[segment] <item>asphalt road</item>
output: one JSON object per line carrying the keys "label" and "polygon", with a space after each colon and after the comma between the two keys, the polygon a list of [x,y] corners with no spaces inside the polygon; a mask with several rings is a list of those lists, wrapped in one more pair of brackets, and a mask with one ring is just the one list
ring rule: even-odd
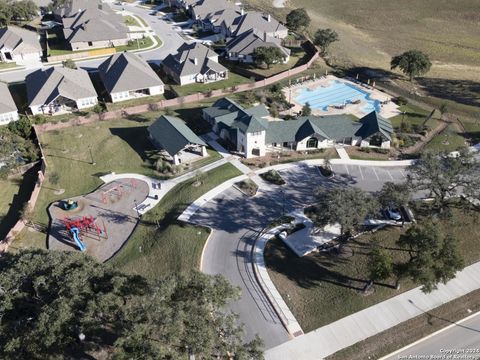
{"label": "asphalt road", "polygon": [[251,339],[256,334],[260,334],[267,350],[286,341],[290,338],[265,296],[255,281],[251,264],[251,246],[258,232],[272,220],[279,217],[283,212],[287,213],[314,202],[314,190],[320,186],[349,185],[358,187],[371,192],[380,190],[384,183],[388,181],[402,182],[405,178],[404,169],[395,167],[377,167],[333,165],[336,175],[333,180],[327,180],[320,176],[316,168],[300,164],[287,170],[279,171],[288,184],[283,186],[272,186],[271,190],[265,191],[252,198],[247,197],[232,187],[209,202],[191,218],[193,222],[213,228],[214,232],[205,248],[202,271],[209,274],[222,274],[242,290],[242,298],[231,305],[231,309],[240,315],[240,319],[245,325],[247,339]]}
{"label": "asphalt road", "polygon": [[460,323],[405,350],[383,359],[388,360],[411,359],[436,359],[447,360],[451,359],[466,360],[480,359],[480,317],[478,315],[468,320]]}
{"label": "asphalt road", "polygon": [[[126,3],[124,7],[126,11],[130,12],[143,18],[149,25],[155,33],[162,41],[162,46],[158,48],[137,53],[144,59],[150,62],[159,63],[167,56],[172,53],[176,53],[176,50],[186,41],[181,37],[179,32],[173,29],[173,25],[167,23],[156,16],[149,15],[151,10],[135,6],[134,4]],[[19,70],[0,73],[0,80],[6,82],[17,82],[25,80],[26,75],[40,68],[46,69],[53,65],[44,64],[42,66]],[[82,68],[88,71],[97,68],[99,64],[103,62],[106,57],[92,60],[76,61],[77,66]],[[122,6],[111,4],[113,10],[122,10]]]}

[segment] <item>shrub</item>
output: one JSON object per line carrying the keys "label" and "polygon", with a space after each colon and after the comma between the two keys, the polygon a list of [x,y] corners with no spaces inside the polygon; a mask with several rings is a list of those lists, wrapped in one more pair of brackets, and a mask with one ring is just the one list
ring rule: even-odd
{"label": "shrub", "polygon": [[269,170],[269,171],[259,175],[264,179],[264,180],[277,185],[283,185],[286,183],[285,182],[278,172],[275,170]]}
{"label": "shrub", "polygon": [[399,105],[407,105],[408,103],[408,99],[406,99],[406,98],[402,96],[398,96],[395,100],[395,102]]}

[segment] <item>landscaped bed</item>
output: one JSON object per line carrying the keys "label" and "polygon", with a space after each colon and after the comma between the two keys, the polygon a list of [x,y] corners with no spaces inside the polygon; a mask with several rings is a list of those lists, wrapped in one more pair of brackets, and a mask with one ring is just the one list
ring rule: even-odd
{"label": "landscaped bed", "polygon": [[266,181],[276,185],[284,185],[285,183],[285,181],[281,176],[276,170],[270,170],[266,172],[261,174],[260,175],[261,178]]}
{"label": "landscaped bed", "polygon": [[389,160],[391,157],[389,149],[371,148],[362,148],[354,146],[350,146],[345,148],[348,154],[351,159],[368,160]]}
{"label": "landscaped bed", "polygon": [[235,183],[235,186],[241,191],[248,196],[253,196],[257,193],[258,187],[256,183],[250,179],[247,179],[242,181]]}
{"label": "landscaped bed", "polygon": [[241,161],[246,165],[253,168],[262,168],[278,164],[285,163],[301,161],[302,160],[327,158],[334,159],[338,158],[338,154],[334,148],[329,148],[327,149],[319,149],[306,152],[288,151],[281,152],[275,153],[269,153],[265,156],[248,159],[242,159]]}
{"label": "landscaped bed", "polygon": [[[367,296],[362,292],[368,282],[368,255],[371,251],[373,243],[378,244],[390,255],[395,263],[408,259],[408,251],[399,249],[396,241],[407,228],[395,227],[389,227],[372,234],[365,234],[346,244],[339,253],[315,253],[299,258],[280,241],[274,238],[266,245],[265,256],[269,274],[279,291],[305,332],[310,331],[399,294],[395,287],[396,279],[392,278],[382,282],[387,286],[374,285],[374,293]],[[480,260],[480,249],[476,246],[480,232],[476,213],[466,213],[459,209],[454,209],[450,221],[445,221],[440,225],[445,233],[451,232],[456,235],[460,245],[462,254],[467,265]],[[401,280],[401,292],[417,286],[409,280]]]}

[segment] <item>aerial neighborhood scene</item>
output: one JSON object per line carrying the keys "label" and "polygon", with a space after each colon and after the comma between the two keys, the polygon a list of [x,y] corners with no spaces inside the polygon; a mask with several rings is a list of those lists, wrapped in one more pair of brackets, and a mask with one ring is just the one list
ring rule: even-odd
{"label": "aerial neighborhood scene", "polygon": [[309,360],[480,359],[480,1],[471,0],[444,1],[269,0],[0,0],[0,325],[0,359],[142,359]]}

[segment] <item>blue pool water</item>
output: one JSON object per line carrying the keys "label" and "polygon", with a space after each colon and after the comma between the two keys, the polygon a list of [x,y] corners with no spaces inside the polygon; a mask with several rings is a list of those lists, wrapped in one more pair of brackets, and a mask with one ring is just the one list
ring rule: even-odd
{"label": "blue pool water", "polygon": [[360,100],[364,103],[367,102],[361,111],[367,114],[375,110],[375,111],[380,112],[381,106],[380,101],[376,100],[370,99],[370,94],[362,89],[351,84],[342,82],[336,80],[332,84],[327,87],[320,87],[313,89],[303,88],[295,99],[299,104],[303,105],[309,103],[312,109],[320,109],[324,111],[328,111],[328,106],[337,105],[342,105],[356,100]]}

